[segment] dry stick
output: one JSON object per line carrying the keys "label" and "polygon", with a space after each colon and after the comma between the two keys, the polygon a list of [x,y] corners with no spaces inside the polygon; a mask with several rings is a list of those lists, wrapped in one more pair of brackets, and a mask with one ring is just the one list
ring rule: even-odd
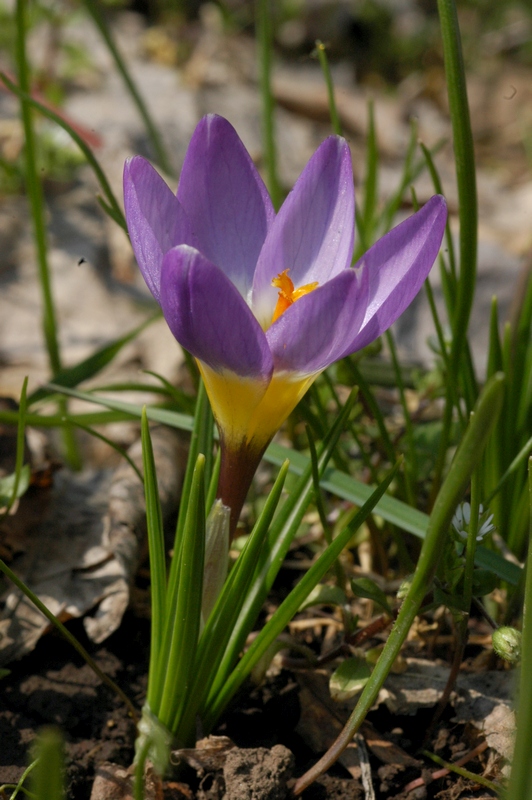
{"label": "dry stick", "polygon": [[361,771],[361,780],[364,790],[365,800],[375,800],[375,793],[373,785],[370,761],[364,738],[360,733],[357,733],[354,738],[359,750],[359,755]]}
{"label": "dry stick", "polygon": [[[484,741],[456,762],[450,766],[455,768],[459,768],[486,750],[488,746],[486,741]],[[427,784],[426,778],[420,777],[408,783],[401,794],[405,794]],[[453,770],[449,768],[444,768],[430,773],[431,781],[434,781],[446,776]],[[487,780],[475,775],[475,779],[478,778],[480,784]],[[493,785],[492,782],[489,782],[491,789]],[[430,758],[434,758],[433,754],[430,754]]]}
{"label": "dry stick", "polygon": [[282,666],[287,669],[306,669],[320,667],[330,662],[343,655],[349,655],[351,652],[351,647],[358,647],[366,641],[382,631],[391,624],[393,620],[387,615],[382,615],[370,623],[364,628],[345,637],[344,641],[339,645],[313,660],[301,658],[282,657]]}

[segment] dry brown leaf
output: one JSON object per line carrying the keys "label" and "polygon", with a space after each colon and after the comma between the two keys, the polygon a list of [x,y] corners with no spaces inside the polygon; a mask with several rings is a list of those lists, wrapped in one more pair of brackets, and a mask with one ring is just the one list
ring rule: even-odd
{"label": "dry brown leaf", "polygon": [[[113,473],[108,470],[75,474],[63,471],[56,478],[44,516],[28,533],[24,551],[12,563],[13,570],[60,620],[82,616],[95,607],[97,612],[83,620],[89,637],[99,644],[118,628],[129,601],[129,585],[135,573],[145,537],[145,516],[143,487],[132,467],[125,463]],[[49,622],[18,589],[8,589],[0,622],[0,663],[6,663],[31,651],[40,637],[49,627]],[[178,501],[184,466],[184,449],[179,435],[173,431],[155,428],[152,435],[163,512],[165,516],[175,510]],[[141,449],[139,441],[130,448],[130,456],[137,464],[141,464]]]}

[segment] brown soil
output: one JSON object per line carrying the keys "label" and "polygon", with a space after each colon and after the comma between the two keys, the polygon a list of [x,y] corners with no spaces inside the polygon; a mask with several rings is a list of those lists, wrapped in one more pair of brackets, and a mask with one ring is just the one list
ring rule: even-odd
{"label": "brown soil", "polygon": [[[42,639],[33,653],[12,666],[12,673],[2,681],[3,704],[0,713],[0,784],[17,782],[27,764],[35,732],[43,725],[56,724],[63,730],[66,740],[68,800],[89,800],[97,770],[109,762],[128,768],[133,760],[134,727],[122,703],[99,680],[67,643],[53,633]],[[232,751],[226,760],[223,773],[200,776],[188,767],[169,784],[164,799],[202,798],[216,800],[281,800],[289,793],[290,777],[300,775],[318,758],[294,730],[300,717],[299,687],[291,672],[283,670],[262,687],[249,692],[225,718],[215,733],[229,737],[241,749]],[[144,699],[150,624],[128,612],[120,629],[103,645],[96,647],[88,642],[80,622],[71,623],[71,628],[101,666],[124,689],[139,709]],[[339,766],[304,793],[303,800],[365,798],[361,782],[352,779],[343,767]],[[421,774],[419,769],[396,770],[384,765],[371,755],[372,776],[377,800],[399,797],[402,788]],[[488,798],[491,793],[455,777],[440,780],[407,797],[448,798]],[[373,723],[382,731],[403,726],[401,744],[414,753],[417,740],[426,723],[426,717],[395,720],[381,711],[373,716]],[[274,772],[282,778],[275,780],[269,778]],[[259,781],[261,789],[251,789]]]}

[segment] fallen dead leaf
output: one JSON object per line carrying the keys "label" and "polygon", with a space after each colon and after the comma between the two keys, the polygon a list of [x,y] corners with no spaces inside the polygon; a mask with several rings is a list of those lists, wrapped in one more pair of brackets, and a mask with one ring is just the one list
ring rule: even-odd
{"label": "fallen dead leaf", "polygon": [[[12,568],[25,583],[61,621],[80,616],[96,607],[95,613],[83,621],[90,638],[99,644],[117,629],[129,602],[129,585],[137,567],[145,537],[145,515],[143,486],[130,464],[123,464],[114,473],[107,470],[74,474],[64,470],[56,476],[45,514],[28,532],[24,550],[12,561]],[[0,664],[4,664],[31,651],[40,637],[49,627],[49,622],[18,589],[9,589],[4,598],[4,608],[0,617]],[[163,514],[169,515],[177,506],[184,467],[184,449],[180,436],[169,429],[154,428],[152,436]],[[130,448],[129,455],[140,466],[142,458],[140,441]]]}

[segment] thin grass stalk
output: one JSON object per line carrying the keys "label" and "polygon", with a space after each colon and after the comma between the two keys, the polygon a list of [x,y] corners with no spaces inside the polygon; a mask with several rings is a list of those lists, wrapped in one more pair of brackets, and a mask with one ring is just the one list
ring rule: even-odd
{"label": "thin grass stalk", "polygon": [[369,248],[373,242],[375,226],[375,215],[377,203],[379,163],[379,156],[376,132],[374,105],[373,101],[369,99],[368,106],[368,118],[366,172],[364,186],[364,201],[362,213],[363,226],[362,224],[365,249]]}
{"label": "thin grass stalk", "polygon": [[62,734],[55,728],[49,727],[42,730],[38,735],[35,749],[36,765],[31,777],[31,785],[35,800],[64,800],[65,795],[64,786],[64,747]]}
{"label": "thin grass stalk", "polygon": [[315,43],[315,53],[319,61],[326,84],[331,125],[334,134],[342,137],[342,127],[335,100],[334,87],[326,51],[326,45],[318,39]]}
{"label": "thin grass stalk", "polygon": [[411,118],[411,131],[409,143],[403,164],[403,168],[399,184],[395,192],[390,199],[386,203],[380,218],[380,228],[381,234],[385,233],[391,228],[393,221],[402,201],[404,193],[409,184],[414,180],[421,171],[423,166],[422,162],[415,168],[413,164],[418,141],[417,136],[417,122],[415,118]]}
{"label": "thin grass stalk", "polygon": [[478,774],[465,769],[457,764],[446,761],[435,754],[426,750],[421,750],[421,754],[430,759],[451,773],[454,773],[472,782],[485,787],[499,794],[500,794],[502,786]]}
{"label": "thin grass stalk", "polygon": [[264,155],[266,170],[266,181],[274,208],[278,210],[282,201],[282,192],[277,173],[277,156],[274,113],[275,107],[271,84],[271,58],[273,46],[272,23],[273,3],[269,0],[255,0],[256,6],[256,34],[258,46],[259,70],[259,78],[262,106],[262,120]]}
{"label": "thin grass stalk", "polygon": [[407,636],[431,583],[455,509],[462,498],[474,469],[478,466],[485,446],[501,408],[504,383],[504,376],[498,372],[486,386],[478,401],[451,468],[439,494],[429,521],[429,525],[411,585],[398,616],[379,659],[346,726],[328,751],[311,769],[296,782],[293,792],[298,795],[333,764],[349,743],[372,706]]}
{"label": "thin grass stalk", "polygon": [[445,69],[454,146],[459,204],[460,236],[459,240],[460,266],[457,289],[456,305],[452,319],[453,339],[451,358],[454,375],[457,376],[467,333],[469,320],[476,285],[478,217],[474,148],[467,94],[466,80],[457,10],[454,0],[437,0],[441,28]]}
{"label": "thin grass stalk", "polygon": [[512,769],[508,789],[505,796],[509,800],[529,800],[532,796],[532,771],[530,767],[530,743],[532,739],[532,682],[530,678],[532,671],[532,458],[528,462],[529,516],[529,538],[526,574],[522,637],[522,655],[520,673],[519,692],[517,706],[517,728]]}
{"label": "thin grass stalk", "polygon": [[16,95],[19,99],[40,112],[43,116],[52,121],[66,131],[79,148],[92,168],[112,212],[111,217],[127,232],[127,228],[124,216],[103,170],[100,166],[91,149],[82,138],[62,117],[33,98],[26,92],[21,90],[5,73],[0,71],[0,79],[8,89]]}
{"label": "thin grass stalk", "polygon": [[[450,276],[454,286],[456,285],[457,275],[456,259],[454,242],[450,228],[449,219],[447,219],[445,230],[445,236],[446,246],[449,263],[449,268]],[[434,188],[437,194],[443,194],[443,189],[438,171],[435,164],[431,151],[420,141],[420,146],[427,164]]]}
{"label": "thin grass stalk", "polygon": [[[97,350],[85,359],[70,367],[65,368],[55,374],[53,379],[55,387],[59,386],[74,388],[80,383],[96,375],[108,365],[124,346],[137,337],[147,326],[160,317],[159,312],[121,337]],[[45,386],[40,386],[29,395],[27,404],[32,405],[47,398],[52,393],[56,392],[58,388],[50,389]]]}
{"label": "thin grass stalk", "polygon": [[168,655],[161,651],[160,659],[164,658],[162,671],[157,678],[163,684],[158,709],[152,709],[162,724],[175,734],[180,746],[192,746],[193,741],[180,742],[177,727],[181,710],[188,698],[189,691],[194,679],[193,666],[195,658],[200,628],[202,599],[205,544],[204,456],[200,453],[197,457],[190,493],[186,498],[187,514],[181,549],[178,555],[179,561],[179,570],[175,614],[170,620],[171,634]]}
{"label": "thin grass stalk", "polygon": [[[51,371],[55,374],[61,369],[61,363],[57,332],[56,314],[53,300],[47,254],[44,196],[41,183],[38,177],[37,152],[32,113],[28,99],[20,97],[20,105],[25,141],[24,149],[26,186],[32,216],[41,290],[43,301],[43,332],[48,354]],[[29,95],[31,90],[31,82],[26,50],[27,8],[27,0],[16,0],[16,44],[15,49],[19,84],[24,95]]]}
{"label": "thin grass stalk", "polygon": [[386,333],[386,338],[391,355],[396,377],[397,388],[399,392],[400,401],[403,413],[407,446],[407,456],[405,460],[405,469],[404,473],[406,497],[409,504],[415,507],[415,489],[418,471],[417,466],[417,456],[414,438],[414,431],[410,414],[406,398],[405,389],[403,381],[394,338],[390,328]]}
{"label": "thin grass stalk", "polygon": [[[378,476],[377,471],[363,445],[357,432],[355,422],[349,419],[347,423],[347,428],[359,448],[360,455],[365,467],[371,475],[371,481],[378,484]],[[335,403],[338,414],[342,406],[337,391],[327,369],[321,374],[321,380],[326,384]],[[345,470],[349,472],[349,468]]]}
{"label": "thin grass stalk", "polygon": [[19,404],[15,463],[13,488],[10,500],[8,504],[8,511],[12,508],[18,496],[19,487],[21,482],[24,463],[27,402],[27,394],[28,376],[24,378]]}
{"label": "thin grass stalk", "polygon": [[150,589],[151,601],[151,632],[150,636],[149,683],[147,697],[148,706],[152,707],[153,680],[159,674],[161,645],[162,646],[165,621],[166,601],[166,584],[167,578],[163,523],[152,444],[146,410],[144,406],[141,423],[142,451],[146,508],[146,521],[148,537],[151,585]]}
{"label": "thin grass stalk", "polygon": [[[53,298],[48,260],[43,191],[38,172],[36,141],[30,104],[26,99],[20,98],[20,105],[25,141],[24,151],[25,157],[25,179],[33,223],[34,237],[37,254],[38,273],[43,305],[42,327],[51,371],[55,374],[61,370],[61,361],[57,330],[56,313]],[[17,0],[15,10],[16,30],[15,53],[19,83],[22,90],[26,96],[31,93],[31,79],[26,50],[27,8],[27,0]],[[63,440],[68,461],[73,468],[79,468],[81,464],[77,445],[71,427],[67,424],[63,429]],[[64,414],[67,410],[67,403],[62,397],[59,401],[59,408]]]}
{"label": "thin grass stalk", "polygon": [[367,406],[367,410],[376,422],[384,449],[389,460],[392,464],[396,459],[395,450],[387,429],[384,418],[372,391],[368,383],[357,365],[352,359],[348,358],[343,361],[352,374],[354,384],[359,388],[359,396],[362,397]]}
{"label": "thin grass stalk", "polygon": [[[312,467],[312,475],[314,486],[314,501],[317,509],[325,539],[328,545],[332,544],[333,537],[331,528],[327,518],[324,500],[322,490],[320,484],[320,473],[317,453],[315,444],[311,432],[307,427],[307,434]],[[346,583],[346,577],[340,561],[336,560],[334,567],[338,586],[345,587]]]}
{"label": "thin grass stalk", "polygon": [[[211,425],[209,419],[210,405],[203,381],[199,385],[188,457],[182,492],[182,498],[188,498],[190,494],[197,457],[201,452],[205,457],[204,448],[209,437],[204,429],[206,424]],[[181,546],[182,534],[186,523],[187,511],[186,503],[180,504],[174,544],[174,554],[178,555]],[[179,558],[172,558],[169,577],[169,587],[176,586],[179,567]],[[173,601],[170,593],[168,599],[170,605],[167,613],[172,616]],[[149,408],[148,416],[154,410]]]}
{"label": "thin grass stalk", "polygon": [[35,768],[37,766],[38,760],[34,759],[24,771],[20,777],[17,784],[15,785],[6,784],[0,785],[0,792],[6,793],[7,788],[13,788],[14,790],[8,800],[16,800],[17,795],[22,791],[26,797],[31,797],[31,796],[24,786],[25,782],[27,778]]}
{"label": "thin grass stalk", "polygon": [[83,4],[100,33],[106,45],[142,119],[154,150],[157,160],[162,169],[171,177],[175,177],[175,171],[168,156],[158,129],[153,121],[146,105],[134,82],[123,58],[119,51],[96,1],[92,0],[82,0]]}

